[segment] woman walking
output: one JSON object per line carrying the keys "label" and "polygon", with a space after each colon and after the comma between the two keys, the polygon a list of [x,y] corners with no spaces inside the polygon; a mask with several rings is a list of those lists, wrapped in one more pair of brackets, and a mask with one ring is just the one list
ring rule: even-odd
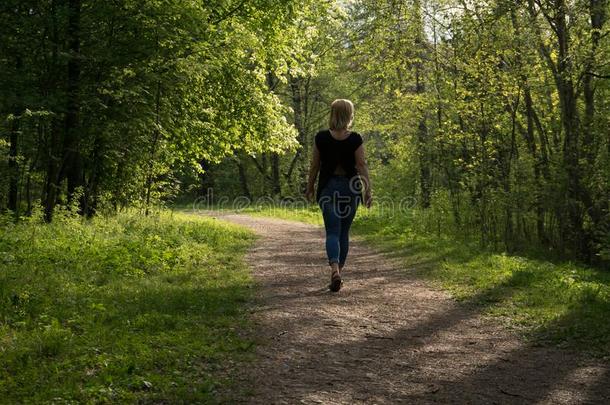
{"label": "woman walking", "polygon": [[349,248],[349,231],[364,189],[364,204],[368,209],[372,203],[371,189],[362,138],[359,134],[350,130],[354,116],[354,108],[351,100],[339,99],[332,102],[328,129],[316,133],[313,156],[310,168],[306,197],[312,201],[314,194],[314,184],[319,172],[316,200],[322,211],[326,233],[326,250],[331,271],[330,291],[336,292],[340,290],[342,282],[341,273],[345,264]]}

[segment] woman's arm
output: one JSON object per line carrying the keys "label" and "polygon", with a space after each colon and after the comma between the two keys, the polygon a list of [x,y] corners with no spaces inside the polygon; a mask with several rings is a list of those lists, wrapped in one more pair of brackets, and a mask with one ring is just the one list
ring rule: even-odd
{"label": "woman's arm", "polygon": [[364,147],[362,144],[356,151],[355,154],[356,168],[364,183],[364,202],[366,207],[370,208],[372,201],[371,184],[369,176],[368,166],[366,162]]}
{"label": "woman's arm", "polygon": [[307,188],[305,196],[309,201],[313,201],[314,197],[314,189],[315,181],[317,177],[320,167],[320,154],[317,145],[314,143],[313,155],[312,158],[309,171],[308,182]]}

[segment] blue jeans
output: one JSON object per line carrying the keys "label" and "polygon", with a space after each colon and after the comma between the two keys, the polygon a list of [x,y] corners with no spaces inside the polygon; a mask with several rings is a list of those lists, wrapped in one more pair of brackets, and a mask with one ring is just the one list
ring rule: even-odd
{"label": "blue jeans", "polygon": [[350,188],[350,181],[348,177],[334,175],[329,178],[328,182],[322,191],[318,202],[322,211],[326,233],[326,248],[329,264],[338,263],[341,268],[345,263],[349,249],[349,231],[357,209],[358,203],[358,194]]}

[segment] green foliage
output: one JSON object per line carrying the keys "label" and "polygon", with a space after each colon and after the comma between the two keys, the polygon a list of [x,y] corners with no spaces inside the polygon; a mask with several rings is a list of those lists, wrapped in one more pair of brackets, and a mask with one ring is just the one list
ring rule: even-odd
{"label": "green foliage", "polygon": [[293,28],[301,35],[291,44],[297,48],[286,81],[269,82],[274,93],[290,106],[300,148],[280,156],[276,154],[238,154],[211,168],[199,191],[212,186],[215,195],[293,197],[302,195],[315,132],[326,125],[329,104],[334,98],[347,97],[356,101],[355,129],[364,135],[376,198],[415,199],[445,232],[467,232],[485,247],[501,248],[514,253],[535,245],[555,256],[585,261],[603,268],[608,264],[608,233],[610,221],[610,140],[607,135],[610,89],[604,62],[610,51],[607,19],[610,14],[610,4],[606,1],[583,3],[560,2],[565,13],[556,13],[557,4],[548,1],[515,3],[501,0],[484,3],[479,2],[358,0],[317,7],[299,15]]}
{"label": "green foliage", "polygon": [[[440,1],[397,2],[380,0],[358,0],[348,5],[348,29],[354,33],[352,40],[339,57],[348,58],[354,64],[348,71],[351,83],[363,83],[355,92],[357,126],[368,136],[366,146],[371,157],[376,195],[395,198],[416,197],[423,208],[432,207],[447,232],[458,227],[492,247],[503,245],[509,251],[517,251],[533,244],[569,258],[578,258],[604,267],[610,216],[610,186],[608,179],[610,140],[603,129],[607,126],[609,90],[607,77],[594,73],[608,70],[603,62],[610,51],[608,16],[610,12],[610,2],[530,2],[518,3],[502,1],[468,3]],[[556,12],[559,3],[565,13]],[[566,30],[557,30],[563,23]]]}
{"label": "green foliage", "polygon": [[9,402],[35,401],[119,402],[212,401],[217,389],[232,384],[226,363],[249,357],[251,342],[240,335],[239,330],[247,327],[242,306],[249,297],[250,279],[241,257],[252,238],[251,234],[239,228],[192,215],[163,213],[146,218],[131,214],[85,221],[69,210],[57,213],[54,223],[48,225],[33,217],[28,223],[4,223],[0,231],[0,397]]}
{"label": "green foliage", "polygon": [[206,2],[149,0],[143,1],[124,0],[109,2],[78,0],[60,1],[9,1],[0,8],[0,129],[0,140],[15,147],[10,157],[8,149],[0,148],[2,162],[19,160],[17,170],[0,165],[1,174],[16,173],[17,188],[11,192],[8,182],[0,182],[0,210],[6,207],[8,194],[16,195],[18,203],[8,209],[30,212],[34,200],[41,198],[50,219],[54,205],[72,199],[73,188],[84,187],[81,209],[87,214],[95,214],[100,198],[110,199],[116,208],[132,205],[147,207],[176,193],[180,186],[177,177],[182,171],[201,170],[201,162],[215,162],[238,151],[247,153],[280,152],[296,147],[295,130],[287,120],[288,106],[268,88],[268,72],[285,81],[289,65],[299,68],[294,56],[300,36],[294,25],[310,7],[310,1],[218,1]]}
{"label": "green foliage", "polygon": [[189,174],[182,179],[193,186],[189,191],[191,197],[206,195],[207,188],[214,188],[214,196],[231,198],[243,196],[254,198],[261,197],[286,197],[300,195],[304,188],[303,180],[306,176],[315,133],[327,124],[327,115],[330,102],[339,96],[348,97],[352,91],[352,82],[342,77],[349,67],[349,61],[336,58],[337,53],[348,41],[348,34],[345,28],[347,12],[338,1],[302,1],[299,8],[294,10],[293,23],[282,27],[282,40],[277,42],[278,48],[287,56],[267,72],[267,91],[283,105],[289,106],[286,116],[288,121],[296,131],[296,142],[283,149],[276,148],[239,150],[221,162],[206,162],[206,173],[198,177]]}
{"label": "green foliage", "polygon": [[280,218],[288,220],[292,220],[299,221],[316,225],[322,225],[323,221],[318,207],[314,205],[309,205],[298,208],[288,205],[283,207],[253,206],[248,207],[240,211],[251,215],[269,217]]}

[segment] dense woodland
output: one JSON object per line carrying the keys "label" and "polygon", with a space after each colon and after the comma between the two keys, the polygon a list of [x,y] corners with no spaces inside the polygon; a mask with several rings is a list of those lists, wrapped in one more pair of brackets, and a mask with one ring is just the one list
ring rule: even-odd
{"label": "dense woodland", "polygon": [[364,135],[373,177],[373,192],[377,201],[415,197],[417,214],[427,219],[434,231],[465,234],[495,248],[516,251],[534,246],[602,266],[610,262],[610,3],[606,0],[519,0],[461,1],[325,0],[99,1],[77,0],[3,0],[0,11],[0,208],[21,218],[39,214],[50,222],[57,207],[72,206],[85,217],[135,206],[145,212],[157,204],[197,197],[212,187],[215,196],[270,196],[278,200],[302,196],[315,133],[325,126],[329,103],[336,98],[350,98],[357,104],[355,129]]}

